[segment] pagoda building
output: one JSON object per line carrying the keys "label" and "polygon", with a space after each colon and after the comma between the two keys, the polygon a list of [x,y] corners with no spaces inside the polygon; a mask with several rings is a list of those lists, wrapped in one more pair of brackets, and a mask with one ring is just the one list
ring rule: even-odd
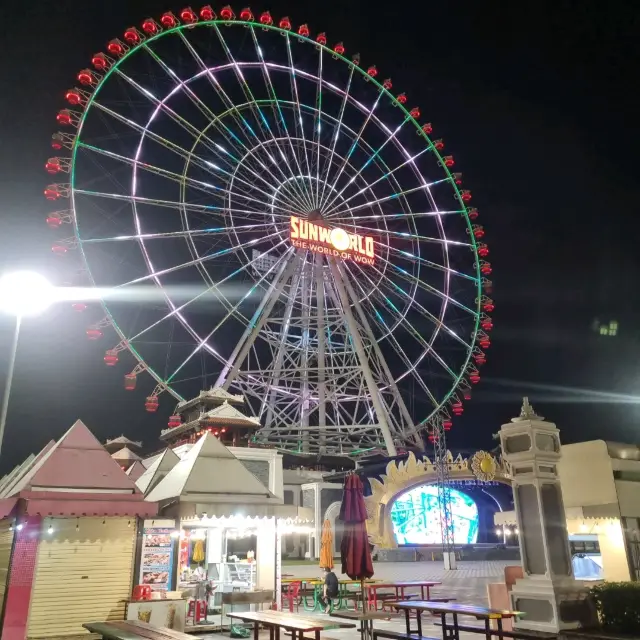
{"label": "pagoda building", "polygon": [[245,403],[243,395],[234,395],[220,388],[213,388],[202,392],[192,400],[182,402],[177,405],[174,415],[170,417],[167,428],[161,432],[160,437],[169,447],[173,448],[186,444],[194,444],[204,433],[210,433],[218,438],[225,446],[240,447],[247,447],[255,431],[261,427],[259,418],[248,416],[237,408]]}
{"label": "pagoda building", "polygon": [[140,456],[131,449],[134,448],[141,449],[142,441],[133,441],[123,436],[121,436],[110,440],[107,440],[103,446],[110,453],[112,458],[120,465],[122,469],[126,471],[135,463],[141,460]]}

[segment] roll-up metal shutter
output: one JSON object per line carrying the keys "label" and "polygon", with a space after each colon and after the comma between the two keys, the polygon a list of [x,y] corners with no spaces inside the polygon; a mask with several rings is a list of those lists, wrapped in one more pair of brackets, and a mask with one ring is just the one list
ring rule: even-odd
{"label": "roll-up metal shutter", "polygon": [[[82,627],[82,623],[94,621],[123,620],[125,615],[125,600],[130,598],[135,545],[135,518],[107,518],[51,519],[43,519],[41,541],[39,546],[29,618],[27,637],[32,639],[79,635],[87,632]],[[53,527],[52,533],[48,533],[49,526]]]}
{"label": "roll-up metal shutter", "polygon": [[0,522],[0,616],[2,611],[7,584],[9,567],[14,534],[10,521]]}

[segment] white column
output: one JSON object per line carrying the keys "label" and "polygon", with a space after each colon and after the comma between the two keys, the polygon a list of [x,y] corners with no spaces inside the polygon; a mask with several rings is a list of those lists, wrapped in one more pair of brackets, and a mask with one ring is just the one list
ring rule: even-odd
{"label": "white column", "polygon": [[571,562],[565,513],[557,467],[561,456],[559,433],[556,425],[535,414],[526,397],[520,415],[501,427],[500,436],[503,458],[509,466],[512,481],[521,555],[525,578],[517,581],[511,593],[512,608],[526,613],[515,625],[519,628],[552,632],[579,627],[587,609],[581,598],[581,585],[574,580]]}

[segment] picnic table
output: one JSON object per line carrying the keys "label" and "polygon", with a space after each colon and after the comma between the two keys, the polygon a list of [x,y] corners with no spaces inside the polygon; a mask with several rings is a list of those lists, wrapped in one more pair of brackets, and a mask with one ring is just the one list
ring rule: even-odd
{"label": "picnic table", "polygon": [[350,623],[342,623],[335,621],[329,621],[325,619],[300,616],[293,614],[274,611],[263,611],[259,612],[239,612],[229,613],[227,617],[236,618],[244,622],[254,623],[254,640],[258,640],[259,630],[260,625],[267,627],[270,633],[270,640],[280,640],[280,629],[291,632],[292,640],[304,640],[306,632],[313,632],[315,640],[319,640],[321,631],[338,628],[352,628],[357,625]]}
{"label": "picnic table", "polygon": [[[426,611],[440,616],[442,629],[442,640],[459,640],[461,630],[484,634],[487,640],[491,640],[494,635],[502,640],[505,636],[502,626],[502,620],[516,617],[523,614],[517,611],[494,609],[472,605],[427,601],[394,602],[393,607],[405,612],[406,628],[406,638],[418,636],[422,638],[422,626],[421,613]],[[484,627],[471,627],[464,625],[459,625],[458,616],[470,616],[484,622]],[[412,610],[416,612],[417,629],[411,629],[411,623],[410,614]],[[491,629],[491,621],[496,621],[497,629]],[[451,625],[447,621],[447,615],[452,615]],[[518,635],[508,632],[509,637],[518,637]]]}
{"label": "picnic table", "polygon": [[[320,609],[320,598],[325,580],[318,578],[292,578],[288,577],[281,580],[281,584],[290,584],[296,582],[300,582],[302,586],[301,593],[301,602],[305,611],[311,612]],[[346,609],[347,605],[346,601],[355,595],[355,590],[349,590],[349,586],[357,585],[359,587],[361,583],[359,580],[347,579],[339,579],[339,592],[335,605],[335,609]],[[310,604],[309,600],[309,594],[306,590],[307,585],[313,590],[311,594],[312,600]],[[377,580],[372,579],[365,582],[366,586],[376,584]]]}
{"label": "picnic table", "polygon": [[361,640],[373,640],[373,621],[381,619],[389,619],[389,613],[377,611],[334,611],[329,615],[332,617],[342,618],[360,622],[359,630],[361,634]]}
{"label": "picnic table", "polygon": [[192,640],[192,636],[166,628],[153,625],[140,621],[131,621],[99,622],[84,623],[82,626],[92,633],[100,635],[104,640]]}
{"label": "picnic table", "polygon": [[379,598],[380,594],[377,592],[382,589],[395,589],[395,601],[409,600],[405,593],[405,589],[420,588],[420,597],[422,601],[430,601],[430,591],[431,587],[440,585],[442,582],[432,581],[389,581],[387,582],[381,581],[366,586],[369,594],[368,599],[368,605],[376,611],[378,608],[378,600],[381,599],[384,607],[385,602],[385,598]]}

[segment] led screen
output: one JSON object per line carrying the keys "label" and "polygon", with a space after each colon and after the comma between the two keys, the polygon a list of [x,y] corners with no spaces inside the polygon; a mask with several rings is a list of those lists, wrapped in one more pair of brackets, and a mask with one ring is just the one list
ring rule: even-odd
{"label": "led screen", "polygon": [[[433,485],[422,485],[403,494],[397,498],[391,509],[391,521],[396,540],[399,545],[413,544],[438,544],[442,543],[440,512],[437,487]],[[454,543],[459,544],[471,544],[476,542],[478,533],[479,517],[476,503],[466,494],[454,489],[450,489],[450,494],[454,532]]]}

